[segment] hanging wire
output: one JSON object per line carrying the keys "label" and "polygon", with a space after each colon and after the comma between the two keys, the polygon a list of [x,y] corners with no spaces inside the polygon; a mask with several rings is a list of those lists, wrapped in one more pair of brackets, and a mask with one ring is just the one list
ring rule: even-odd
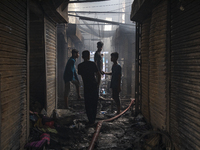
{"label": "hanging wire", "polygon": [[132,4],[124,7],[118,8],[120,9],[109,10],[109,11],[113,12],[111,11],[119,10],[123,9],[127,7],[132,6]]}
{"label": "hanging wire", "polygon": [[68,8],[77,8],[75,9],[82,8],[90,8],[101,7],[112,6],[125,4],[129,3],[133,3],[131,2],[127,2],[125,3],[118,3],[114,4],[102,5],[94,6],[80,7],[74,7],[70,6],[72,7],[69,6]]}

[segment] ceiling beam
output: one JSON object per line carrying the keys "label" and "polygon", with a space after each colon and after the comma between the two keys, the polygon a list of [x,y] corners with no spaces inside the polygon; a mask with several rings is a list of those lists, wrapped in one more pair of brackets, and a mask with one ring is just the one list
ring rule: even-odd
{"label": "ceiling beam", "polygon": [[67,15],[70,16],[79,17],[79,19],[84,20],[93,21],[98,22],[102,22],[111,24],[120,25],[127,25],[132,26],[135,24],[128,24],[122,23],[111,21],[101,19],[93,18],[82,16],[69,14]]}
{"label": "ceiling beam", "polygon": [[85,40],[98,41],[100,41],[100,39],[83,39]]}
{"label": "ceiling beam", "polygon": [[[92,25],[90,26],[97,25],[95,26],[102,25],[104,26],[110,24],[112,23],[103,24],[99,24],[89,23],[86,25]],[[81,23],[77,23],[77,25],[85,25],[87,24]],[[116,24],[111,24],[114,25]]]}
{"label": "ceiling beam", "polygon": [[129,12],[114,12],[102,11],[103,12],[95,11],[68,11],[68,13],[131,13]]}
{"label": "ceiling beam", "polygon": [[105,1],[109,1],[107,0],[88,0],[82,1],[76,0],[78,1],[70,1],[67,3],[81,3],[90,2],[94,2]]}

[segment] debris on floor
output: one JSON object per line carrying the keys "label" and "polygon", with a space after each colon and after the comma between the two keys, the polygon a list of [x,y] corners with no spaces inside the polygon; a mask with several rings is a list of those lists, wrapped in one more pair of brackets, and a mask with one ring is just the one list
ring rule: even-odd
{"label": "debris on floor", "polygon": [[[93,137],[93,135],[96,131],[96,125],[89,127],[86,126],[87,121],[87,117],[84,108],[84,101],[71,101],[71,108],[74,110],[62,109],[55,109],[50,117],[46,116],[43,109],[43,114],[34,113],[30,111],[31,130],[29,141],[27,144],[29,147],[35,148],[32,143],[36,142],[41,140],[41,136],[45,133],[49,135],[50,141],[46,140],[43,144],[43,148],[45,147],[46,150],[87,150]],[[151,126],[145,122],[144,118],[140,113],[137,117],[133,117],[131,108],[120,117],[110,122],[103,122],[97,141],[95,143],[94,150],[140,150],[143,145],[141,140],[139,144],[137,139],[143,140],[147,139],[145,135],[142,139],[140,138],[149,131],[153,131],[152,130]],[[110,110],[110,102],[104,101],[98,104],[98,111],[96,119],[96,122],[113,117],[113,111]],[[122,110],[125,110],[128,106],[131,100],[125,100],[121,102],[122,104]],[[152,146],[158,145],[158,138],[154,140],[154,145]],[[114,105],[112,110],[116,110],[115,105]]]}

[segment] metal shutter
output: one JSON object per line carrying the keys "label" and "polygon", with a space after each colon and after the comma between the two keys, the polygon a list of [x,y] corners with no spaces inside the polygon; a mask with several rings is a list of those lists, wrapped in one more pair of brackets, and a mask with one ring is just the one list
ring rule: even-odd
{"label": "metal shutter", "polygon": [[142,102],[141,109],[142,113],[148,122],[150,122],[149,102],[149,42],[150,24],[150,19],[151,18],[147,19],[142,23],[142,27],[141,44],[141,61],[142,59],[141,68],[141,77],[142,91],[141,89],[142,95]]}
{"label": "metal shutter", "polygon": [[68,42],[67,44],[66,28],[66,25],[64,24],[62,24],[57,26],[57,80],[58,102],[57,108],[60,109],[64,109],[65,107],[64,95],[65,85],[63,78],[63,77],[65,66],[67,62],[68,58],[67,46]]}
{"label": "metal shutter", "polygon": [[156,128],[162,129],[166,129],[166,110],[167,106],[166,89],[166,80],[167,82],[166,73],[166,46],[167,14],[167,1],[161,1],[161,3],[152,10],[152,14],[150,27],[149,46],[149,61],[150,65],[149,72],[149,94],[150,108],[150,112],[151,124]]}
{"label": "metal shutter", "polygon": [[170,120],[170,133],[177,149],[184,150],[189,150],[193,149],[198,150],[200,149],[200,127],[199,123],[200,117],[200,92],[199,94],[200,88],[200,16],[200,1],[197,0],[193,1],[183,1],[182,6],[184,7],[184,11],[179,10],[181,3],[178,1],[171,1],[171,85]]}
{"label": "metal shutter", "polygon": [[[46,81],[45,62],[45,57],[44,53],[45,49],[44,34],[44,19],[43,15],[36,15],[34,12],[30,11],[30,29],[29,27],[30,33],[30,110],[32,111],[36,111],[37,109],[46,108],[46,91],[44,90],[46,87]],[[40,102],[41,106],[41,108],[37,106],[37,108],[32,104],[36,102],[36,101]]]}
{"label": "metal shutter", "polygon": [[1,146],[1,150],[9,149],[15,150],[20,148],[24,146],[26,140],[27,124],[27,107],[26,103],[27,85],[27,48],[26,50],[27,42],[27,5],[25,0],[12,1],[10,0],[1,0],[0,3],[0,54],[1,52],[0,59],[1,87],[1,118]]}
{"label": "metal shutter", "polygon": [[56,65],[57,61],[56,56],[57,58],[56,47],[56,27],[55,23],[52,22],[49,18],[45,18],[45,48],[46,66],[46,81],[47,99],[47,111],[48,115],[52,115],[51,114],[54,108],[55,110],[56,104]]}

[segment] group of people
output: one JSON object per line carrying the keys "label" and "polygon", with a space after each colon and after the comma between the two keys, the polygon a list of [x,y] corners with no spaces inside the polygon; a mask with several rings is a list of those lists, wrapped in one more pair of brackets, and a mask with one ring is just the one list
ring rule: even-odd
{"label": "group of people", "polygon": [[[112,88],[112,97],[114,100],[117,106],[117,112],[119,115],[121,108],[120,100],[119,98],[119,94],[121,90],[121,79],[122,71],[121,66],[117,63],[118,58],[118,54],[117,52],[111,53],[111,61],[113,62],[112,71],[113,72],[105,72],[101,69],[103,69],[103,63],[102,59],[103,55],[101,53],[103,47],[103,43],[98,41],[97,46],[97,50],[95,53],[94,58],[94,62],[90,60],[90,53],[87,49],[82,52],[82,57],[84,61],[82,63],[78,64],[78,74],[81,75],[83,81],[84,89],[84,97],[86,113],[88,118],[89,123],[88,121],[87,125],[93,125],[95,122],[97,110],[97,106],[99,97],[99,89],[101,81],[101,75],[112,75],[110,88]],[[65,88],[64,97],[66,105],[66,108],[70,109],[69,106],[68,102],[68,98],[70,90],[70,82],[74,84],[76,86],[76,90],[78,95],[78,99],[81,99],[80,92],[80,85],[75,67],[75,63],[77,58],[79,57],[79,53],[78,50],[74,49],[72,51],[72,56],[68,61],[66,65],[63,78],[64,78],[65,84]]]}

